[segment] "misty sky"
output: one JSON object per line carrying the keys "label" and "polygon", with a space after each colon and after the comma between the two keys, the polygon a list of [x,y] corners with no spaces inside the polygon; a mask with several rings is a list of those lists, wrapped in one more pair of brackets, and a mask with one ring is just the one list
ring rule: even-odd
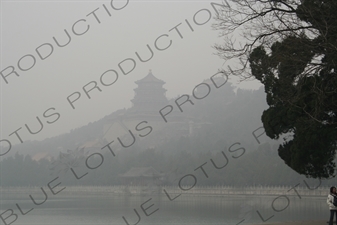
{"label": "misty sky", "polygon": [[[183,94],[191,94],[194,87],[217,72],[225,63],[215,55],[215,50],[211,47],[216,43],[221,43],[217,32],[211,28],[216,13],[209,1],[138,1],[134,0],[108,1],[27,1],[3,0],[0,5],[1,51],[0,70],[2,74],[0,78],[1,92],[1,139],[8,139],[12,144],[20,143],[16,134],[8,135],[16,131],[22,140],[40,140],[63,133],[97,120],[118,109],[131,107],[130,99],[134,96],[135,81],[147,76],[150,68],[157,78],[164,80],[168,99]],[[44,126],[42,130],[34,135],[28,132],[25,123],[35,132],[40,126],[36,118],[40,119]],[[258,82],[251,82],[240,85],[246,88],[258,88]],[[90,100],[82,88],[89,90]],[[151,55],[148,44],[153,52],[153,57],[149,59]],[[143,58],[143,62],[137,57],[136,52]],[[65,28],[71,38],[70,43],[66,33]],[[74,102],[72,107],[66,98]],[[60,48],[56,43],[53,37],[59,42]],[[19,76],[13,73],[13,67]],[[211,1],[218,3],[222,1]]]}

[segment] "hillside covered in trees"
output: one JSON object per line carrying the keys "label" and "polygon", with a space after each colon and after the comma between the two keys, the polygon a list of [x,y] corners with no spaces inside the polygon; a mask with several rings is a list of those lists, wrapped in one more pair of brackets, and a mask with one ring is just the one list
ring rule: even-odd
{"label": "hillside covered in trees", "polygon": [[[63,185],[121,185],[120,175],[135,167],[151,167],[166,176],[162,185],[176,185],[178,180],[187,174],[193,174],[197,178],[197,185],[228,185],[239,186],[262,185],[294,185],[306,178],[293,171],[277,156],[278,142],[268,139],[261,129],[261,112],[266,108],[265,95],[262,89],[251,91],[239,89],[235,91],[229,84],[212,92],[205,98],[185,107],[182,113],[194,118],[201,118],[206,121],[205,125],[198,128],[194,135],[185,135],[178,138],[168,139],[164,142],[152,147],[143,147],[136,145],[118,150],[98,152],[89,159],[87,150],[84,148],[80,153],[79,144],[87,140],[93,140],[99,137],[109,116],[63,135],[41,141],[28,142],[16,148],[18,151],[0,162],[1,172],[0,186],[43,186],[58,176]],[[32,160],[32,154],[42,151],[48,152],[52,157],[48,159]],[[163,134],[159,133],[153,133],[154,139]],[[327,183],[335,181],[331,178]]]}

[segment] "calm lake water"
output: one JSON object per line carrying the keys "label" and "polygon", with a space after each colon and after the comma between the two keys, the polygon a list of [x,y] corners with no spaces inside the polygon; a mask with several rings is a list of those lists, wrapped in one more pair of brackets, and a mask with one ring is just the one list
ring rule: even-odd
{"label": "calm lake water", "polygon": [[[38,206],[34,205],[32,201],[29,197],[30,192],[25,195],[21,194],[7,194],[1,191],[0,202],[0,208],[2,216],[7,224],[20,225],[26,225],[30,224],[39,225],[81,225],[85,224],[96,225],[115,225],[136,224],[138,220],[137,212],[140,217],[139,225],[145,224],[168,225],[176,224],[193,225],[214,225],[227,224],[229,225],[262,223],[267,220],[270,222],[291,221],[308,220],[328,220],[329,213],[325,197],[307,197],[301,196],[301,200],[296,196],[205,196],[195,196],[183,194],[171,201],[166,195],[125,196],[100,194],[78,194],[57,195],[48,197],[47,201]],[[41,203],[44,198],[42,193],[33,195],[37,203]],[[13,209],[15,214],[19,214],[17,220],[13,222],[16,216],[12,216],[10,211],[2,213],[8,209]],[[22,215],[16,206],[17,203],[24,213],[33,208],[35,208],[25,215]],[[5,224],[0,219],[0,225]],[[177,196],[172,194],[171,199]]]}

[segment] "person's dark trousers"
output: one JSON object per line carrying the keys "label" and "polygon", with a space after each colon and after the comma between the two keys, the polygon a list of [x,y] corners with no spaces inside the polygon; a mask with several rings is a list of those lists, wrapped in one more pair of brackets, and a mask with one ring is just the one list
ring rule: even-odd
{"label": "person's dark trousers", "polygon": [[336,216],[336,222],[337,220],[337,210],[330,210],[330,216],[329,225],[333,225],[333,219],[335,213]]}

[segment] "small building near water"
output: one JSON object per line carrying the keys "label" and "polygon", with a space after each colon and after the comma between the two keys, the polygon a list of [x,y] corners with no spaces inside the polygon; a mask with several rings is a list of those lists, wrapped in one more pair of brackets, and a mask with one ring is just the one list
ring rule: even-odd
{"label": "small building near water", "polygon": [[164,174],[159,172],[152,167],[132,167],[132,168],[123,174],[119,175],[121,182],[122,185],[130,185],[143,186],[160,185],[163,183],[164,179]]}

